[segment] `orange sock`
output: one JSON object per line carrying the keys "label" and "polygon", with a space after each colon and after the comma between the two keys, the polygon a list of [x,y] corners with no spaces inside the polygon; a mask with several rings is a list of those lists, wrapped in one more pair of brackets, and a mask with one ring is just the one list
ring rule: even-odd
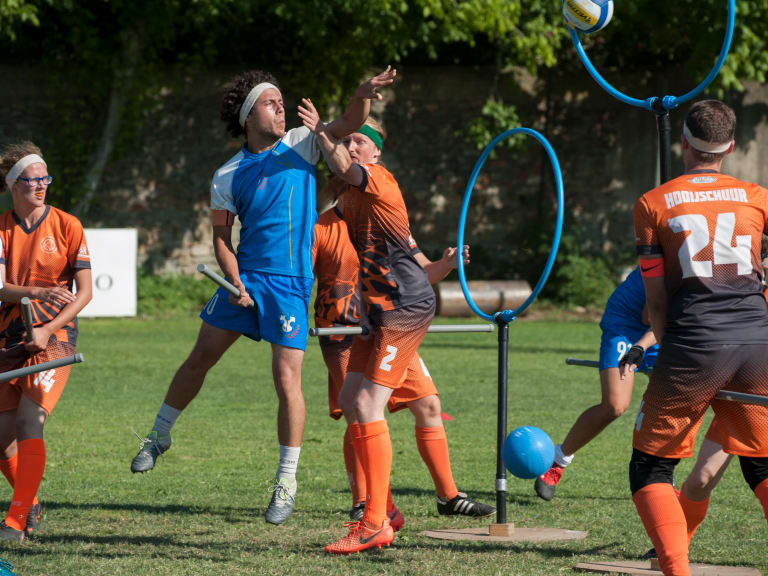
{"label": "orange sock", "polygon": [[45,465],[45,445],[43,439],[30,439],[17,442],[18,448],[17,454],[18,460],[17,473],[12,502],[5,520],[6,524],[18,530],[24,530],[28,513],[33,503],[42,478]]}
{"label": "orange sock", "polygon": [[361,437],[359,442],[362,448],[363,463],[367,485],[366,505],[363,520],[371,527],[380,527],[386,518],[386,506],[392,459],[392,450],[391,441],[386,420],[382,420],[360,424]]}
{"label": "orange sock", "polygon": [[427,466],[434,483],[438,496],[449,500],[455,497],[458,493],[452,474],[446,433],[443,426],[435,427],[421,427],[415,426],[415,433],[418,449],[422,459]]}
{"label": "orange sock", "polygon": [[754,493],[759,500],[763,508],[766,519],[768,522],[768,478],[756,486]]}
{"label": "orange sock", "polygon": [[395,507],[393,500],[391,489],[391,484],[388,485],[387,494],[387,501],[386,506],[387,512],[388,512],[394,509]]}
{"label": "orange sock", "polygon": [[688,557],[688,546],[685,516],[672,485],[664,483],[655,483],[643,487],[634,494],[633,498],[637,511],[650,538],[658,554],[660,566],[666,576],[690,576]]}
{"label": "orange sock", "polygon": [[685,484],[682,484],[680,491],[679,501],[686,519],[688,541],[689,545],[694,534],[705,518],[707,513],[709,502],[709,498],[703,501],[696,501],[690,500],[684,496],[684,488]]}
{"label": "orange sock", "polygon": [[353,496],[353,502],[357,504],[365,501],[366,487],[365,475],[363,469],[360,458],[357,457],[353,439],[352,427],[356,427],[359,438],[359,425],[355,423],[347,427],[344,437],[344,460],[349,482]]}

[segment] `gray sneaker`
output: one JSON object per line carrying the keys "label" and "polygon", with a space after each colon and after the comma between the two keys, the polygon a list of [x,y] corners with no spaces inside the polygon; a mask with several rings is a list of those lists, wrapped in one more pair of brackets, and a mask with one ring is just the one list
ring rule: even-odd
{"label": "gray sneaker", "polygon": [[131,472],[135,473],[139,472],[143,473],[153,469],[158,457],[169,449],[171,445],[171,438],[170,434],[158,435],[158,431],[152,430],[146,438],[142,438],[136,434],[140,442],[139,451],[132,461],[131,466]]}
{"label": "gray sneaker", "polygon": [[294,497],[297,485],[295,481],[291,486],[284,477],[279,480],[275,479],[269,489],[272,494],[270,503],[265,513],[265,520],[269,523],[278,525],[287,520],[292,511],[294,503]]}

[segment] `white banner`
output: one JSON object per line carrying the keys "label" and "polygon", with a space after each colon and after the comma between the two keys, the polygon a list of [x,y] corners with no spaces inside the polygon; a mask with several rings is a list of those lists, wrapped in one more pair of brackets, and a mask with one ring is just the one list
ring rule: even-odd
{"label": "white banner", "polygon": [[85,229],[85,234],[91,258],[93,285],[93,298],[78,316],[84,317],[135,316],[137,311],[137,229]]}

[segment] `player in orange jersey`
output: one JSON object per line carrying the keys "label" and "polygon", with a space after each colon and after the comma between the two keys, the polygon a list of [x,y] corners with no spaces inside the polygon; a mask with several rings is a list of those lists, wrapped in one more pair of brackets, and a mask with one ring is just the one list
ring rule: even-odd
{"label": "player in orange jersey", "polygon": [[[52,181],[40,150],[30,142],[7,146],[0,157],[0,174],[12,195],[13,209],[0,215],[0,279],[2,283],[0,290],[0,363],[3,371],[23,365],[32,365],[74,354],[77,335],[76,316],[90,300],[92,293],[90,259],[81,223],[74,217],[45,203],[47,190]],[[0,384],[0,468],[14,490],[10,508],[0,527],[0,539],[20,541],[37,528],[42,508],[35,498],[42,477],[45,464],[44,424],[63,392],[70,370],[68,366],[38,373]],[[24,297],[30,298],[33,309],[34,328],[32,341],[24,343],[25,330],[18,303]]]}
{"label": "player in orange jersey", "polygon": [[[493,507],[473,501],[456,488],[452,475],[447,440],[441,416],[442,412],[437,390],[422,359],[417,354],[411,362],[404,382],[389,399],[388,408],[390,414],[408,407],[416,419],[415,433],[419,452],[431,475],[438,495],[438,513],[443,514],[456,514],[483,518],[496,511]],[[320,215],[315,228],[314,257],[314,270],[318,281],[315,305],[315,324],[319,327],[358,325],[361,321],[362,307],[357,289],[359,265],[357,254],[352,245],[341,213],[338,208]],[[331,418],[340,419],[342,414],[339,397],[346,373],[353,341],[353,336],[322,336],[319,340],[324,360],[328,369],[328,391]],[[345,464],[353,496],[353,506],[350,512],[351,520],[362,520],[365,505],[366,487],[365,476],[360,462],[355,456],[351,429],[348,425],[344,437],[344,452]],[[413,242],[412,256],[426,269],[430,284],[436,284],[457,266],[458,250],[448,247],[439,261],[431,262]],[[388,497],[387,515],[394,530],[399,529],[404,523],[403,516]],[[469,252],[466,246],[463,252],[464,263],[469,263]]]}
{"label": "player in orange jersey", "polygon": [[714,399],[721,388],[768,396],[768,313],[762,289],[761,236],[768,228],[768,190],[720,173],[723,158],[733,150],[736,116],[722,101],[710,100],[694,104],[686,116],[682,140],[685,174],[649,192],[636,202],[634,214],[637,249],[645,286],[651,326],[662,347],[637,417],[630,466],[630,484],[636,508],[656,549],[665,575],[689,575],[686,518],[672,486],[674,468],[682,457],[691,457],[695,436],[707,409],[711,404],[717,417],[724,452],[739,456],[743,474],[768,516],[768,408]]}
{"label": "player in orange jersey", "polygon": [[359,259],[361,292],[372,331],[368,338],[355,338],[341,397],[342,408],[349,422],[354,422],[352,439],[356,454],[362,464],[367,484],[366,505],[362,520],[353,524],[347,536],[325,547],[328,553],[347,554],[390,544],[395,537],[387,515],[387,497],[392,458],[392,446],[384,412],[390,398],[407,376],[408,369],[429,326],[435,310],[435,297],[424,269],[412,255],[412,240],[403,196],[392,174],[377,163],[382,147],[382,134],[369,124],[347,138],[342,146],[332,138],[309,100],[305,99],[299,113],[304,123],[316,136],[321,149],[334,167],[334,173],[348,184],[344,189],[343,212],[351,240]]}

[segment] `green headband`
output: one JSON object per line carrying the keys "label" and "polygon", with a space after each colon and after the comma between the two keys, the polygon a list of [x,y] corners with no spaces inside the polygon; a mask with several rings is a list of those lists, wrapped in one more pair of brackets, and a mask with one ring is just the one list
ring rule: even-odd
{"label": "green headband", "polygon": [[362,134],[368,137],[377,147],[381,151],[383,147],[383,140],[381,135],[375,130],[370,126],[365,124],[356,132]]}

